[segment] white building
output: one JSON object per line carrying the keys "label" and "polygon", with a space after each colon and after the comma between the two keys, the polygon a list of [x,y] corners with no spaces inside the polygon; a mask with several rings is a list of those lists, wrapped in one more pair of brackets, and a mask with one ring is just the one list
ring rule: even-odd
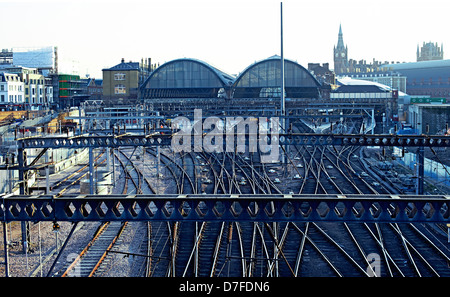
{"label": "white building", "polygon": [[37,68],[33,68],[18,66],[7,68],[7,72],[17,74],[24,84],[24,100],[23,102],[26,109],[36,110],[41,108],[44,104],[45,92],[45,77],[40,73],[39,73]]}
{"label": "white building", "polygon": [[53,96],[53,89],[52,82],[51,78],[47,77],[45,78],[44,91],[44,106],[48,108],[50,106],[54,103]]}
{"label": "white building", "polygon": [[6,110],[7,109],[13,109],[23,105],[24,101],[24,84],[19,75],[17,74],[2,72],[0,75],[0,109]]}
{"label": "white building", "polygon": [[401,75],[392,71],[388,71],[384,72],[379,72],[373,73],[369,72],[365,73],[354,73],[346,74],[346,77],[351,77],[352,79],[359,80],[369,81],[381,84],[404,93],[406,93],[406,84],[407,80],[406,76]]}

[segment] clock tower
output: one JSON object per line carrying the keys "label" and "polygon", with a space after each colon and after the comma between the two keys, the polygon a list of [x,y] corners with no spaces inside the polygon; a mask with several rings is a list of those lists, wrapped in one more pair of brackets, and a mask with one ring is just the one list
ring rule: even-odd
{"label": "clock tower", "polygon": [[334,70],[335,74],[339,74],[344,73],[348,71],[348,61],[347,50],[347,46],[344,46],[342,30],[340,24],[338,38],[338,42],[333,51],[334,63]]}

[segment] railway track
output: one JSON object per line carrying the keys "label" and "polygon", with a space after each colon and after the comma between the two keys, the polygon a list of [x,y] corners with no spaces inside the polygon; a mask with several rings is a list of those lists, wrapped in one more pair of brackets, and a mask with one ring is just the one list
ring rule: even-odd
{"label": "railway track", "polygon": [[[435,228],[427,224],[312,223],[216,222],[197,223],[193,222],[152,222],[147,225],[146,253],[146,276],[178,276],[208,277],[223,276],[238,277],[247,276],[251,277],[324,276],[449,276],[450,251],[444,241],[445,237]],[[119,176],[125,180],[125,193],[162,193],[153,186],[158,179],[173,185],[165,190],[183,194],[194,193],[261,194],[279,193],[322,194],[330,193],[351,194],[367,194],[388,193],[393,190],[377,183],[373,176],[362,174],[367,171],[360,159],[360,149],[352,147],[318,147],[292,146],[286,153],[288,163],[285,171],[280,164],[262,164],[258,153],[173,153],[166,149],[155,150],[145,149],[138,161],[135,152],[122,150],[114,156],[122,168]],[[101,244],[96,258],[111,245],[111,238],[118,238],[122,225],[109,225],[99,235],[110,233],[108,243]],[[151,159],[154,163],[159,158],[161,165],[160,172],[164,177],[148,174],[144,163]],[[194,209],[186,205],[185,211],[202,211],[201,206]],[[243,210],[237,204],[234,211],[256,211],[255,209]],[[299,125],[294,128],[301,132],[304,127]]]}
{"label": "railway track", "polygon": [[[173,275],[178,276],[304,276],[308,275],[353,276],[386,275],[391,276],[414,275],[427,276],[448,275],[447,268],[449,250],[438,240],[430,241],[423,239],[429,245],[415,243],[415,247],[405,248],[420,240],[411,231],[399,233],[399,228],[414,229],[415,225],[407,224],[396,229],[385,224],[341,224],[311,223],[299,225],[295,223],[266,225],[262,222],[256,223],[237,223],[229,224],[205,223],[206,227],[194,235],[193,228],[185,224],[177,227],[184,237],[178,239],[177,246],[186,245],[191,248],[185,249],[183,253],[178,252],[175,258],[175,268],[178,264],[182,267]],[[361,168],[352,158],[356,151],[348,148],[326,148],[322,150],[311,148],[297,151],[298,158],[292,158],[294,171],[311,180],[308,184],[305,178],[299,180],[300,193],[329,193],[330,191],[342,193],[380,193],[387,190],[381,187],[377,189],[369,182],[360,176]],[[265,167],[259,166],[257,156],[245,156],[228,154],[221,154],[203,159],[208,161],[215,178],[225,176],[220,186],[216,185],[213,189],[224,191],[242,193],[255,192],[266,193],[286,191],[279,188]],[[212,255],[204,250],[214,250],[212,256],[213,261],[211,266],[202,261],[186,264],[186,255]],[[440,261],[426,261],[429,246],[433,246],[434,253],[440,254]],[[368,257],[373,254],[378,254],[382,265],[375,272],[372,260]],[[243,185],[238,182],[242,177],[249,182]],[[303,167],[295,167],[299,163],[303,163]],[[425,233],[429,233],[426,228],[422,228]],[[184,241],[186,235],[189,239]]]}
{"label": "railway track", "polygon": [[[107,222],[100,225],[93,238],[67,268],[61,277],[73,276],[80,277],[92,277],[99,269],[106,258],[113,250],[115,244],[127,226],[127,222]],[[125,181],[123,185],[122,194],[143,193],[143,186],[147,185],[147,191],[154,193],[151,183],[144,175],[140,169],[130,160],[133,159],[121,150],[118,155],[114,153],[114,157],[119,161],[122,171],[125,176]],[[132,186],[128,185],[130,180]]]}
{"label": "railway track", "polygon": [[[362,267],[369,269],[373,267],[368,258],[370,254],[379,256],[379,264],[377,272],[366,270],[365,274],[373,275],[392,276],[435,276],[448,275],[448,269],[444,269],[448,262],[449,249],[442,242],[442,236],[439,241],[430,231],[425,224],[371,224],[342,223],[338,224],[316,223],[306,223],[313,224],[320,233],[327,238],[327,243],[323,244],[319,241],[312,245],[317,250],[324,251],[322,255],[341,255],[340,259],[348,258],[352,262],[346,264],[343,260],[339,261],[344,269],[331,266],[333,262],[322,256],[323,263],[328,263],[329,271],[339,275],[347,276],[349,272],[363,272]],[[327,147],[328,153],[321,155],[321,162],[328,160],[331,164],[326,166],[318,165],[320,162],[315,162],[317,171],[325,170],[327,177],[337,173],[338,179],[326,179],[331,182],[338,193],[357,193],[361,194],[368,193],[389,193],[388,189],[377,183],[368,181],[368,175],[361,175],[364,171],[364,165],[357,154],[357,149],[349,148],[334,148]],[[359,259],[350,259],[350,256],[342,257],[344,247],[348,242],[353,242],[353,246],[347,247],[347,251],[358,250],[360,255]],[[431,246],[435,254],[440,255],[440,261],[435,261],[432,266],[427,258],[434,259],[428,252]],[[314,229],[308,228],[308,232],[304,231],[304,236],[312,233]],[[349,235],[352,240],[344,239],[343,234]],[[425,233],[417,232],[419,226]],[[327,251],[334,247],[335,251]],[[428,247],[422,242],[427,241]],[[363,264],[356,267],[355,263]],[[324,183],[317,179],[317,183]],[[343,255],[349,255],[348,251]],[[329,226],[323,229],[322,226]],[[416,234],[411,231],[416,230]]]}

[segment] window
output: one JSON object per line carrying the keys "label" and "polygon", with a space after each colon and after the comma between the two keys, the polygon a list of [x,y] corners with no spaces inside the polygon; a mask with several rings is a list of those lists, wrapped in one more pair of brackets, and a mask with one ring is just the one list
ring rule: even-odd
{"label": "window", "polygon": [[5,100],[5,95],[1,95],[0,100],[0,102],[4,102]]}
{"label": "window", "polygon": [[126,75],[123,73],[116,73],[115,75],[114,73],[114,78],[116,81],[120,81],[125,80]]}
{"label": "window", "polygon": [[119,84],[115,86],[114,93],[117,94],[126,94],[126,89],[124,85],[120,84]]}

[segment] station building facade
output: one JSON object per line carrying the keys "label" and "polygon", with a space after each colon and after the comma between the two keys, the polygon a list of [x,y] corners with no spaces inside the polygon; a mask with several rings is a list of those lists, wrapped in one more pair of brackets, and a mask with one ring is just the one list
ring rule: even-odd
{"label": "station building facade", "polygon": [[[273,56],[269,58],[255,63],[247,68],[237,77],[233,86],[233,98],[262,98],[281,97],[281,58],[278,56]],[[284,59],[285,81],[285,96],[288,98],[318,98],[319,96],[321,85],[313,75],[309,71],[299,64],[290,60]]]}
{"label": "station building facade", "polygon": [[157,98],[205,98],[224,97],[229,98],[230,92],[234,77],[202,61],[194,59],[183,58],[170,61],[162,65],[152,72],[148,78],[141,87],[141,95],[144,99]]}
{"label": "station building facade", "polygon": [[[171,61],[164,64],[154,70],[140,88],[142,99],[163,98],[271,98],[281,97],[281,57],[273,56],[264,60],[255,63],[246,68],[241,74],[236,77],[226,73],[200,60],[184,58]],[[285,97],[290,98],[317,98],[321,96],[322,84],[306,69],[297,63],[290,60],[285,59]]]}

